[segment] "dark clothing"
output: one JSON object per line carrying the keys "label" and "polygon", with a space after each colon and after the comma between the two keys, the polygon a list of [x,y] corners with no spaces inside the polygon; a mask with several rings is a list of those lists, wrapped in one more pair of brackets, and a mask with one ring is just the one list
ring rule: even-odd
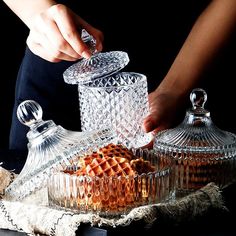
{"label": "dark clothing", "polygon": [[16,86],[16,93],[12,124],[10,135],[10,149],[21,149],[25,148],[28,141],[26,138],[26,133],[28,132],[29,128],[20,123],[16,115],[17,106],[24,100],[31,99],[39,103],[43,110],[43,119],[48,120],[50,119],[68,129],[73,130],[80,130],[80,123],[78,103],[78,91],[77,86],[70,85],[64,82],[62,73],[73,63],[64,61],[59,63],[51,63],[35,55],[27,48],[18,74]]}

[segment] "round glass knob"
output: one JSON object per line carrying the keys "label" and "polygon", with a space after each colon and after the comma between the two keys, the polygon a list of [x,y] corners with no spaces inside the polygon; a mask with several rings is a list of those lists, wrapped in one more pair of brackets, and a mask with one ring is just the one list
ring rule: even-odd
{"label": "round glass knob", "polygon": [[36,102],[32,100],[26,100],[20,104],[17,109],[17,116],[20,122],[25,125],[31,127],[40,122],[41,120],[42,122],[42,114],[43,114],[41,106]]}
{"label": "round glass knob", "polygon": [[190,99],[193,107],[193,109],[200,108],[198,107],[204,108],[204,105],[207,100],[207,94],[204,89],[198,88],[194,88],[196,89],[193,89],[190,95]]}

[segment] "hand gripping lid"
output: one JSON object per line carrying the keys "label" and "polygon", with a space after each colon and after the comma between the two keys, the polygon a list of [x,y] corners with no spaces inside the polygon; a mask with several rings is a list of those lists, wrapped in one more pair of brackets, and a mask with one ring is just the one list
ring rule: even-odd
{"label": "hand gripping lid", "polygon": [[86,31],[82,29],[81,39],[86,43],[90,50],[93,54],[91,58],[87,59],[83,59],[79,61],[71,66],[63,73],[64,81],[69,84],[77,84],[89,81],[95,79],[99,77],[103,77],[108,76],[117,72],[125,67],[129,62],[129,58],[127,53],[122,51],[118,51],[104,52],[98,53],[95,48],[96,48],[96,40]]}
{"label": "hand gripping lid", "polygon": [[76,63],[71,66],[63,73],[64,81],[69,84],[77,84],[83,82],[89,81],[95,79],[99,77],[104,77],[113,74],[122,69],[128,64],[129,60],[128,54],[126,52],[118,51],[110,51],[112,52],[94,53],[90,59],[83,59]]}

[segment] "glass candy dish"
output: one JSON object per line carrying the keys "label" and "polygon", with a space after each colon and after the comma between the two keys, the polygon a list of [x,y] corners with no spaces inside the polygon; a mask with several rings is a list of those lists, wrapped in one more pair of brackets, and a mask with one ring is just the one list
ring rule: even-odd
{"label": "glass candy dish", "polygon": [[223,188],[235,181],[236,177],[235,173],[236,169],[236,163],[235,159],[236,155],[236,135],[232,133],[222,130],[215,126],[212,121],[210,116],[210,112],[205,109],[204,105],[207,99],[207,94],[203,89],[197,88],[192,91],[190,95],[190,99],[192,103],[192,108],[187,111],[185,118],[181,124],[175,128],[163,131],[157,134],[154,140],[154,149],[157,155],[168,158],[170,157],[174,159],[176,164],[176,188],[180,196],[200,188],[210,182],[215,182],[219,187]]}
{"label": "glass candy dish", "polygon": [[23,200],[25,197],[46,186],[48,177],[52,174],[52,172],[61,170],[73,162],[72,157],[68,156],[66,152],[81,154],[115,140],[114,132],[108,129],[99,131],[93,131],[85,133],[70,131],[65,129],[59,125],[56,125],[52,120],[44,121],[42,119],[42,109],[39,104],[31,100],[27,100],[18,105],[17,115],[20,122],[30,127],[28,134],[27,132],[28,144],[28,155],[24,166],[20,173],[17,177],[6,190],[6,197],[12,200]]}
{"label": "glass candy dish", "polygon": [[133,147],[138,148],[146,145],[150,142],[152,138],[151,134],[145,133],[141,128],[143,119],[149,114],[147,79],[145,75],[139,73],[129,72],[120,72],[129,62],[129,58],[127,52],[117,51],[112,51],[110,52],[102,52],[94,54],[90,59],[83,59],[72,65],[63,73],[64,81],[70,84],[77,84],[78,88],[80,111],[82,121],[81,126],[83,131],[89,131],[95,129],[101,129],[109,127],[115,130],[119,142],[130,148]]}
{"label": "glass candy dish", "polygon": [[[135,156],[136,160],[142,157],[144,162],[145,161],[151,164],[152,168],[148,173],[140,173],[133,175],[128,166],[124,167],[121,161],[111,162],[112,158],[117,158],[117,154],[111,157],[108,165],[102,161],[99,165],[87,165],[86,170],[92,170],[91,174],[81,174],[81,172],[77,172],[79,168],[77,162],[69,167],[64,171],[52,175],[49,180],[48,185],[48,191],[49,205],[55,207],[82,213],[96,213],[105,216],[118,216],[129,212],[132,208],[143,205],[151,204],[168,201],[174,198],[174,180],[173,161],[170,159],[158,157],[151,151],[146,149],[132,149],[131,153]],[[125,171],[125,175],[119,175],[120,171],[120,167],[122,172]],[[109,173],[111,168],[114,175]],[[87,161],[86,157],[80,157],[85,159],[85,163]],[[113,144],[109,144],[112,146],[117,146]],[[136,164],[140,167],[140,163]],[[94,158],[97,155],[93,154]],[[105,174],[100,175],[105,172]]]}

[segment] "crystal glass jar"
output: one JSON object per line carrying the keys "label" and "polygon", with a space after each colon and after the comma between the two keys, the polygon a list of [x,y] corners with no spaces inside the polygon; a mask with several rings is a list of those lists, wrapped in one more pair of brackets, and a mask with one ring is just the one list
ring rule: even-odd
{"label": "crystal glass jar", "polygon": [[181,193],[185,194],[200,188],[210,182],[215,182],[219,187],[223,188],[235,181],[236,177],[235,173],[236,169],[236,135],[232,133],[222,130],[215,126],[212,121],[210,116],[210,112],[203,107],[207,99],[207,94],[203,89],[197,88],[191,92],[190,97],[192,104],[192,108],[187,111],[185,118],[182,123],[175,128],[163,131],[157,134],[154,140],[154,149],[157,154],[164,157],[171,157],[175,160],[176,166],[176,186],[179,193],[181,196]]}
{"label": "crystal glass jar", "polygon": [[149,137],[142,130],[141,126],[144,115],[148,114],[147,91],[147,84],[146,77],[143,75],[138,73],[134,73],[120,72],[122,73],[115,74],[108,77],[104,77],[85,83],[80,84],[79,89],[80,106],[82,127],[82,131],[90,131],[96,129],[103,129],[107,127],[113,127],[116,131],[116,133],[120,142],[129,147],[142,147],[150,141]]}
{"label": "crystal glass jar", "polygon": [[147,83],[147,79],[145,75],[139,73],[129,72],[118,72],[128,64],[129,58],[127,53],[120,51],[111,51],[113,52],[96,53],[89,59],[83,59],[70,67],[63,74],[65,82],[71,84],[77,84],[78,88],[82,131],[90,131],[96,129],[102,129],[105,127],[109,127],[114,129],[118,137],[118,141],[128,147],[136,147],[136,148],[144,146],[150,142],[152,138],[151,134],[146,134],[141,128],[143,119],[146,117],[149,112],[148,96]]}
{"label": "crystal glass jar", "polygon": [[30,127],[28,134],[27,132],[28,144],[28,155],[24,166],[20,173],[10,186],[6,190],[6,198],[13,200],[22,200],[27,196],[46,186],[47,184],[47,180],[52,173],[63,169],[72,163],[73,161],[72,157],[67,155],[68,152],[73,154],[75,156],[111,142],[115,142],[114,133],[109,129],[84,133],[67,130],[59,125],[57,125],[51,120],[46,121],[42,120],[42,109],[39,104],[31,100],[26,100],[19,105],[17,111],[17,115],[20,122]]}

